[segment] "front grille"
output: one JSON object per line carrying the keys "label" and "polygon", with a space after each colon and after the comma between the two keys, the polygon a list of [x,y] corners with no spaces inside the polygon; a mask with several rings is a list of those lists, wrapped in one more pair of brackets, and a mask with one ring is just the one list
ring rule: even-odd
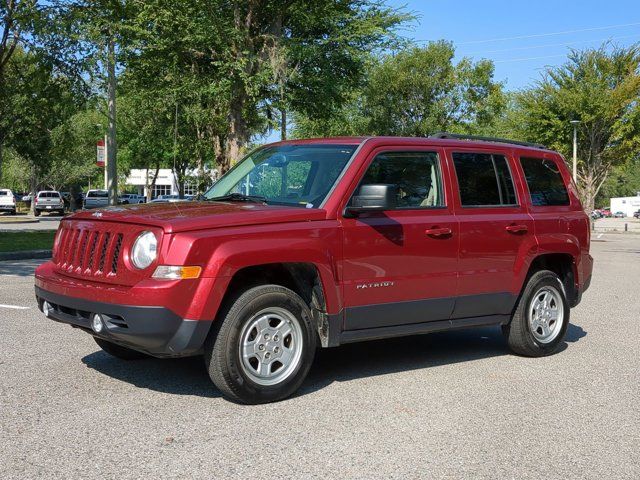
{"label": "front grille", "polygon": [[72,225],[61,227],[58,244],[53,260],[58,267],[65,272],[83,276],[104,277],[117,274],[120,263],[124,237],[122,233],[113,233],[109,231],[78,227]]}

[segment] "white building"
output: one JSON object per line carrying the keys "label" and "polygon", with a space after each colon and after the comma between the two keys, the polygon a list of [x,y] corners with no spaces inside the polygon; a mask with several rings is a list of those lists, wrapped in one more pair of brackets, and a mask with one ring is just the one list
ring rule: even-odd
{"label": "white building", "polygon": [[[172,169],[160,169],[157,176],[154,187],[150,192],[147,187],[153,183],[153,178],[155,173],[155,169],[132,169],[125,182],[127,187],[135,187],[137,194],[146,196],[149,200],[161,195],[179,195],[179,188],[177,178]],[[195,195],[197,193],[197,186],[195,182],[185,182],[184,195]],[[217,177],[217,170],[213,170],[207,172],[211,177],[211,184]],[[188,172],[188,176],[194,176],[198,173],[194,171]]]}
{"label": "white building", "polygon": [[633,217],[633,215],[636,211],[640,210],[640,191],[636,196],[628,197],[610,198],[610,211],[614,214],[618,212],[623,212],[626,217]]}

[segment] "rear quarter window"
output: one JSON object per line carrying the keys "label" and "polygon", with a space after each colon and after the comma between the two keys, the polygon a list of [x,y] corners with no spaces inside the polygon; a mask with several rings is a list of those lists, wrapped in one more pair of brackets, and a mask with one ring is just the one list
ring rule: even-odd
{"label": "rear quarter window", "polygon": [[532,205],[537,206],[563,206],[570,205],[570,200],[567,189],[559,169],[555,161],[547,159],[540,159],[536,158],[522,157],[520,160],[525,176],[530,194]]}

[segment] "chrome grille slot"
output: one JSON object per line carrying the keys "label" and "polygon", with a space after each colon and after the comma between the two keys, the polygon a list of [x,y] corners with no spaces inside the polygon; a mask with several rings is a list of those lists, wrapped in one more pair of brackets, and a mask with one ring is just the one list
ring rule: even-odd
{"label": "chrome grille slot", "polygon": [[79,269],[82,269],[83,264],[83,260],[85,256],[87,240],[91,232],[87,230],[81,230],[80,233],[79,247],[77,250],[75,262],[74,261],[74,266]]}
{"label": "chrome grille slot", "polygon": [[118,234],[114,249],[113,257],[112,261],[111,272],[115,274],[117,273],[118,263],[121,248],[122,244],[123,236],[122,234]]}
{"label": "chrome grille slot", "polygon": [[105,232],[103,241],[102,246],[100,258],[98,269],[100,271],[104,271],[104,267],[106,259],[108,246],[111,234],[109,232]]}
{"label": "chrome grille slot", "polygon": [[101,234],[96,230],[93,234],[88,254],[88,259],[85,268],[91,271],[95,270],[94,269],[94,264],[95,252],[97,244],[98,239]]}

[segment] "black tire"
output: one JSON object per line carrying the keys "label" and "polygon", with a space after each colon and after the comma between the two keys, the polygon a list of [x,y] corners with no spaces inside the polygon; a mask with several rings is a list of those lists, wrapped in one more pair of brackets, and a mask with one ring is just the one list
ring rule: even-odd
{"label": "black tire", "polygon": [[149,356],[141,352],[118,345],[97,337],[93,337],[98,346],[105,352],[112,356],[120,359],[129,361],[132,360],[138,360],[142,359],[149,358]]}
{"label": "black tire", "polygon": [[[317,340],[308,305],[293,291],[277,285],[263,285],[249,289],[228,303],[221,311],[205,344],[205,362],[209,375],[213,382],[227,398],[238,403],[257,404],[277,401],[289,397],[300,387],[307,375],[314,358]],[[270,308],[277,308],[289,312],[298,322],[302,340],[300,357],[294,369],[280,382],[273,385],[261,385],[249,377],[243,365],[240,353],[241,337],[243,329],[254,320],[257,313]]]}
{"label": "black tire", "polygon": [[36,217],[40,216],[40,211],[36,210],[34,210],[34,216]]}
{"label": "black tire", "polygon": [[[532,275],[529,279],[521,295],[509,325],[502,328],[510,349],[514,352],[523,356],[536,357],[545,356],[555,353],[563,342],[570,319],[570,308],[566,296],[565,287],[556,273],[546,270],[541,270]],[[544,343],[538,340],[532,331],[529,320],[529,309],[537,293],[545,287],[549,287],[559,293],[559,297],[562,304],[562,319],[556,335],[551,341]]]}
{"label": "black tire", "polygon": [[14,217],[17,213],[17,212],[15,209],[11,211],[10,214],[10,215],[14,215]]}

